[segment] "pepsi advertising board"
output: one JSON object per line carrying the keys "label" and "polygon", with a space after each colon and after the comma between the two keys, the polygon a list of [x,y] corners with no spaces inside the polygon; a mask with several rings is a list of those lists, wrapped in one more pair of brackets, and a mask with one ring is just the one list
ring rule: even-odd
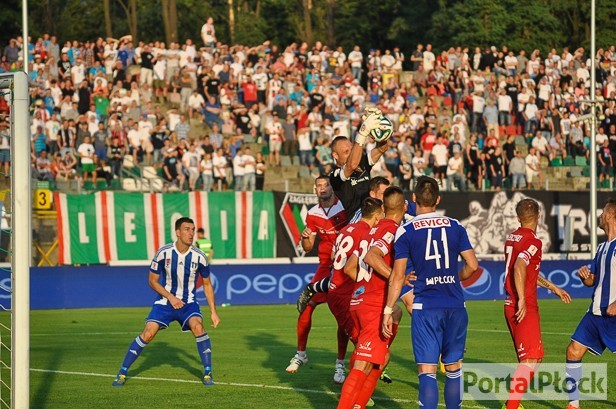
{"label": "pepsi advertising board", "polygon": [[[149,307],[157,297],[153,290],[148,286],[148,267],[123,267],[92,266],[78,267],[31,268],[31,309],[91,308],[108,307]],[[247,305],[268,304],[295,304],[302,288],[311,280],[317,264],[248,264],[244,265],[213,265],[211,278],[215,292],[217,304]],[[504,278],[504,261],[480,261],[480,271],[470,279],[462,283],[467,300],[501,300],[505,298],[503,286]],[[570,293],[572,297],[589,299],[593,289],[584,286],[577,275],[577,269],[590,261],[577,260],[567,261],[542,261],[541,274]],[[0,270],[0,305],[4,308],[10,308],[10,296],[8,292],[11,282],[7,272]],[[206,304],[202,286],[198,283],[197,298],[200,304]],[[538,294],[540,298],[554,298],[547,290],[539,287]],[[445,283],[438,285],[452,285]]]}

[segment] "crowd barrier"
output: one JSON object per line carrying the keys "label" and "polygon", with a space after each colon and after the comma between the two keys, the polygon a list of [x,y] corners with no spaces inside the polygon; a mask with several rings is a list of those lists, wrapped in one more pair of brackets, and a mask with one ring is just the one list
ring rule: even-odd
{"label": "crowd barrier", "polygon": [[[148,285],[148,266],[100,266],[31,268],[31,310],[46,309],[93,308],[114,307],[149,307],[156,298],[156,294]],[[294,304],[303,286],[311,280],[317,264],[309,263],[261,264],[254,260],[254,264],[212,265],[212,281],[214,286],[217,304],[246,305],[269,304]],[[504,278],[504,261],[480,261],[481,271],[463,284],[467,300],[504,300],[503,282]],[[590,260],[548,260],[541,263],[541,273],[554,283],[564,288],[575,298],[590,298],[592,288],[584,287],[576,273],[577,269]],[[10,308],[10,296],[5,289],[10,289],[11,281],[6,271],[0,269],[0,305],[4,308]],[[200,304],[207,305],[200,281],[197,296]],[[540,298],[555,297],[540,287],[538,293]]]}

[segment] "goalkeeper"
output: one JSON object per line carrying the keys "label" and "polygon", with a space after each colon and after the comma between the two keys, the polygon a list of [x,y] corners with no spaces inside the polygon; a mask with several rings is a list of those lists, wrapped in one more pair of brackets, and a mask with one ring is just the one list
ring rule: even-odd
{"label": "goalkeeper", "polygon": [[[388,149],[387,141],[392,132],[386,132],[386,137],[376,142],[376,146],[368,153],[365,148],[369,136],[375,139],[374,134],[379,135],[379,130],[387,127],[381,124],[382,112],[378,109],[370,107],[365,109],[362,118],[363,122],[355,137],[355,141],[351,142],[347,137],[340,136],[333,140],[331,146],[332,154],[336,167],[329,175],[330,183],[336,195],[345,208],[348,222],[360,208],[363,200],[369,196],[371,183],[370,173],[373,166]],[[308,284],[303,290],[297,302],[297,307],[300,313],[305,310],[315,292],[327,292],[331,276],[322,280]]]}

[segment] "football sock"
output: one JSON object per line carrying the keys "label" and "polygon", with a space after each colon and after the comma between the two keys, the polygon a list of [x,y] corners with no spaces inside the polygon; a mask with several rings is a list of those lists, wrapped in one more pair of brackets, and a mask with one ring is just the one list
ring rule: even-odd
{"label": "football sock", "polygon": [[299,316],[297,324],[297,329],[298,351],[305,351],[307,346],[308,336],[311,329],[311,318],[315,308],[315,306],[309,303],[306,308]]}
{"label": "football sock", "polygon": [[380,369],[373,368],[369,375],[367,377],[354,403],[364,408],[372,395],[373,394],[380,376],[383,371]]}
{"label": "football sock", "polygon": [[123,361],[122,365],[119,372],[121,374],[126,375],[130,367],[140,355],[143,349],[148,343],[143,340],[140,336],[137,336],[131,343]]}
{"label": "football sock", "polygon": [[521,399],[527,390],[534,375],[532,368],[524,364],[519,364],[516,369],[512,377],[511,387],[506,407],[506,409],[518,409]]}
{"label": "football sock", "polygon": [[365,382],[368,376],[362,371],[357,369],[352,369],[346,379],[343,386],[339,403],[337,407],[339,409],[352,409],[356,406],[354,404],[359,393],[362,389]]}
{"label": "football sock", "polygon": [[348,336],[343,328],[338,327],[337,335],[338,347],[338,359],[344,361],[346,354],[349,340],[349,336]]}
{"label": "football sock", "polygon": [[581,360],[566,360],[566,386],[569,393],[569,403],[575,407],[579,407],[579,401],[580,393],[578,388],[580,379],[582,378],[582,364]]}
{"label": "football sock", "polygon": [[460,408],[462,402],[461,387],[460,389],[461,382],[461,378],[462,370],[458,369],[453,371],[446,371],[446,379],[444,389],[444,397],[445,401],[446,409],[456,409]]}
{"label": "football sock", "polygon": [[211,360],[212,352],[212,348],[210,339],[208,334],[207,333],[195,338],[197,347],[202,363],[204,367],[204,375],[211,374],[212,368],[212,358]]}
{"label": "football sock", "polygon": [[329,286],[331,278],[332,277],[328,276],[317,282],[313,283],[312,287],[315,292],[320,293],[327,293],[328,291]]}
{"label": "football sock", "polygon": [[437,409],[439,397],[438,392],[438,386],[435,373],[419,373],[419,406],[423,409]]}

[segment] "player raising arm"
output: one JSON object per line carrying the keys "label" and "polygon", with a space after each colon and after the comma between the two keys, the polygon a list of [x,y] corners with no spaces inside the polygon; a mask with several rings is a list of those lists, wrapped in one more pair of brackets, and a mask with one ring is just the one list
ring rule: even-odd
{"label": "player raising arm", "polygon": [[[383,200],[385,216],[370,232],[366,238],[371,240],[362,243],[355,255],[358,259],[355,289],[351,302],[350,311],[359,333],[353,357],[354,361],[351,371],[342,389],[338,409],[364,408],[373,392],[384,368],[389,361],[389,347],[394,338],[402,313],[399,307],[389,313],[394,314],[393,335],[387,339],[380,334],[382,315],[387,294],[387,282],[393,263],[393,243],[396,231],[405,214],[406,208],[403,192],[399,187],[391,186],[384,191]],[[353,260],[348,263],[354,265]]]}
{"label": "player raising arm", "polygon": [[[412,341],[415,360],[418,364],[420,406],[424,409],[436,409],[438,405],[438,387],[435,375],[440,355],[447,371],[444,393],[446,409],[458,409],[461,404],[461,370],[466,338],[468,319],[460,279],[470,278],[478,270],[478,263],[465,229],[458,221],[438,214],[435,209],[440,202],[438,183],[432,178],[421,175],[416,184],[413,199],[417,207],[417,216],[397,230],[395,242],[395,259],[393,271],[389,278],[389,288],[382,326],[383,337],[391,337],[394,333],[393,320],[391,314],[405,281],[405,274],[413,268],[417,277],[414,287],[413,317],[411,327]],[[466,263],[461,271],[457,271],[459,254]]]}
{"label": "player raising arm", "polygon": [[[213,379],[211,355],[212,347],[210,339],[203,326],[202,317],[195,295],[197,276],[201,275],[203,282],[203,287],[211,313],[212,326],[216,328],[220,321],[216,312],[214,292],[210,279],[210,270],[207,258],[204,253],[193,245],[195,233],[195,224],[190,218],[182,217],[176,221],[175,226],[177,241],[166,245],[160,248],[151,263],[149,277],[149,285],[159,294],[159,298],[154,304],[148,317],[143,332],[131,343],[115,380],[112,386],[121,386],[125,384],[128,370],[141,353],[144,347],[151,342],[159,330],[167,328],[171,322],[176,321],[181,325],[182,331],[191,331],[195,337],[197,347],[204,369],[202,381],[204,385],[209,386],[214,385]],[[162,285],[159,281],[162,275]]]}
{"label": "player raising arm", "polygon": [[504,285],[507,296],[505,302],[504,312],[507,324],[512,337],[519,364],[513,375],[510,393],[505,409],[518,409],[521,400],[544,354],[541,337],[540,320],[537,299],[537,284],[548,289],[561,298],[564,303],[568,303],[572,300],[567,292],[559,288],[543,277],[539,275],[542,251],[542,242],[535,234],[539,219],[539,205],[535,200],[528,198],[520,201],[516,206],[516,213],[521,227],[507,235],[504,249],[505,253],[506,266],[505,281]]}
{"label": "player raising arm", "polygon": [[600,220],[599,227],[604,230],[607,236],[607,241],[598,246],[596,255],[590,266],[583,266],[577,271],[585,286],[594,287],[589,309],[580,322],[572,337],[566,352],[566,366],[567,382],[569,389],[569,403],[567,409],[580,409],[580,392],[578,388],[582,373],[582,360],[587,351],[596,355],[601,355],[606,348],[616,353],[616,271],[612,271],[613,261],[616,256],[616,215],[616,201],[610,199],[604,207]]}

